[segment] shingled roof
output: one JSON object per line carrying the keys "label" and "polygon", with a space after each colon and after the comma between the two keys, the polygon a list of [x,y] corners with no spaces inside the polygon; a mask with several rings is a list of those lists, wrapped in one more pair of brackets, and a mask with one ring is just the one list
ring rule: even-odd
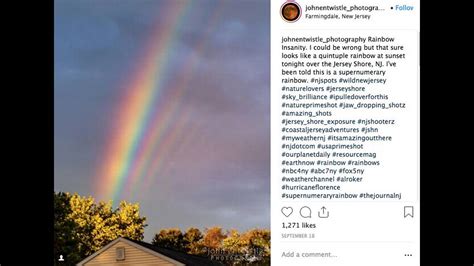
{"label": "shingled roof", "polygon": [[143,247],[154,251],[178,261],[187,265],[199,266],[212,265],[220,266],[225,265],[217,261],[211,260],[205,257],[195,255],[191,255],[186,253],[173,250],[156,246],[145,242],[134,240],[128,238],[124,238],[135,243]]}

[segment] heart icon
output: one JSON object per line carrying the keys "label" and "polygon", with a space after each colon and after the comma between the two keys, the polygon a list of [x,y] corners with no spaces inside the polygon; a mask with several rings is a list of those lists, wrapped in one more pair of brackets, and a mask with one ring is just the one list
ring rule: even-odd
{"label": "heart icon", "polygon": [[293,211],[292,207],[282,207],[281,211],[285,217],[289,217],[292,213]]}

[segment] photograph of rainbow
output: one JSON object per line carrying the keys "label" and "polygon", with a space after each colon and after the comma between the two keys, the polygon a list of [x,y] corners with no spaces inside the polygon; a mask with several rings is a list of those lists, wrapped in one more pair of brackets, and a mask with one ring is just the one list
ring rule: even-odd
{"label": "photograph of rainbow", "polygon": [[151,264],[170,263],[174,265],[268,265],[270,261],[270,84],[269,1],[120,0],[55,0],[54,35],[54,106],[55,256],[57,265],[95,265],[107,260],[120,261],[131,265],[146,261]]}

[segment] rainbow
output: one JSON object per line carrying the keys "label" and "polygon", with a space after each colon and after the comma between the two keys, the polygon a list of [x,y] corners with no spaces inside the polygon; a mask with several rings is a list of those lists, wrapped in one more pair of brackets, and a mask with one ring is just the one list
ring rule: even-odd
{"label": "rainbow", "polygon": [[149,187],[163,167],[163,155],[168,153],[183,135],[183,130],[190,116],[190,111],[184,108],[182,97],[188,87],[199,56],[205,49],[205,42],[220,17],[220,5],[211,10],[212,14],[206,28],[206,32],[194,46],[194,50],[184,64],[180,72],[180,78],[174,81],[166,82],[166,78],[169,73],[167,66],[172,54],[172,50],[177,39],[177,33],[186,18],[186,14],[191,8],[192,1],[169,1],[158,14],[163,16],[152,32],[143,54],[139,58],[137,66],[131,77],[127,78],[126,87],[115,110],[116,121],[111,125],[106,145],[95,175],[94,189],[99,198],[111,199],[115,202],[122,199],[135,196],[137,192]]}

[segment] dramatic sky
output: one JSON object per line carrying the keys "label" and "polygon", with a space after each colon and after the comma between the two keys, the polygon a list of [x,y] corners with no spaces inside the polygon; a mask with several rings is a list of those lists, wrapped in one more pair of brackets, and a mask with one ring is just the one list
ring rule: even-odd
{"label": "dramatic sky", "polygon": [[[90,195],[99,200],[124,200],[140,203],[142,215],[148,217],[145,241],[150,241],[152,234],[162,228],[195,226],[202,229],[215,225],[243,230],[255,227],[270,227],[270,167],[269,14],[268,1],[244,1],[110,0],[55,0],[55,190]],[[105,177],[103,169],[123,169],[115,173]],[[125,171],[139,165],[144,172]]]}

